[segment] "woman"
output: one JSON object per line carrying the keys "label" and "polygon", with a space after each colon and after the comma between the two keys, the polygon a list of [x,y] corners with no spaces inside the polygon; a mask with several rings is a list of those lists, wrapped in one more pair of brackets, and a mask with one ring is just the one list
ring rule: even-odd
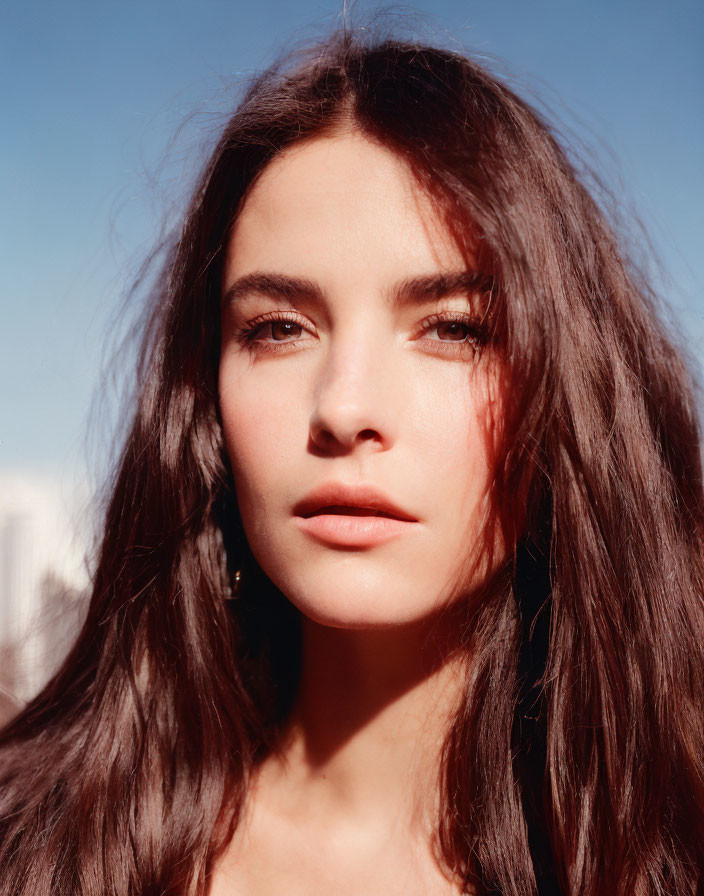
{"label": "woman", "polygon": [[62,670],[2,735],[0,891],[15,894],[255,894],[325,890],[346,893],[701,893],[704,826],[703,502],[698,425],[687,370],[657,318],[649,288],[621,256],[616,238],[546,126],[526,104],[476,64],[454,53],[392,41],[370,46],[348,32],[256,81],[228,125],[202,177],[158,284],[141,354],[137,408],[113,486],[88,620]]}

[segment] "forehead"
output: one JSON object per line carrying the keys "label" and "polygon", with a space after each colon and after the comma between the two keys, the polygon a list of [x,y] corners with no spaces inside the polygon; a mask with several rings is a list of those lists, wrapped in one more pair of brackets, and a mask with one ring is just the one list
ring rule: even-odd
{"label": "forehead", "polygon": [[405,277],[468,266],[433,200],[422,190],[407,163],[395,153],[358,132],[351,131],[312,139],[292,146],[269,164],[252,186],[239,213],[229,241],[225,274],[226,280],[257,270],[285,269],[287,274],[336,278],[353,275],[362,280]]}

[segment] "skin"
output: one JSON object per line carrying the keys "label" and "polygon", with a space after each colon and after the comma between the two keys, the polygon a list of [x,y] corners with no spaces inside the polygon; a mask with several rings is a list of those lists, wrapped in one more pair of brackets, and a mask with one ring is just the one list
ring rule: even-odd
{"label": "skin", "polygon": [[[222,421],[244,527],[253,554],[269,577],[303,614],[303,671],[296,705],[280,748],[264,762],[252,787],[244,820],[214,875],[211,895],[327,892],[376,894],[451,893],[458,891],[437,862],[432,832],[442,738],[463,689],[463,663],[455,652],[457,621],[438,611],[481,582],[488,572],[484,523],[490,513],[491,456],[489,435],[500,413],[497,367],[484,340],[477,296],[458,286],[440,297],[419,296],[400,304],[391,301],[404,281],[462,273],[472,268],[400,157],[352,129],[297,144],[271,162],[250,190],[231,234],[223,280],[223,335],[219,382]],[[395,539],[356,548],[320,542],[299,527],[293,507],[315,487],[328,482],[372,484],[415,519]],[[261,273],[310,281],[317,294],[295,294],[285,299],[268,289],[242,289],[243,278]]]}

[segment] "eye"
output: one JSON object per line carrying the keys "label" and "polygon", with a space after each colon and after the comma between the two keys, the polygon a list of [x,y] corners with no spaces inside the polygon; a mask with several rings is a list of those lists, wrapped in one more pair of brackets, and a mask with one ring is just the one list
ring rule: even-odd
{"label": "eye", "polygon": [[443,344],[443,348],[460,349],[464,346],[469,346],[477,350],[486,344],[488,337],[485,326],[480,321],[468,314],[458,313],[435,314],[425,319],[422,324],[422,331],[425,338],[430,342]]}
{"label": "eye", "polygon": [[302,328],[300,324],[286,319],[282,319],[262,324],[259,328],[259,334],[270,335],[273,341],[283,341],[301,334]]}
{"label": "eye", "polygon": [[450,320],[440,322],[430,329],[435,330],[440,340],[458,341],[462,342],[466,341],[471,335],[468,324],[461,321]]}
{"label": "eye", "polygon": [[247,322],[240,330],[238,336],[241,342],[252,350],[275,350],[295,344],[302,341],[301,337],[310,330],[310,325],[298,315],[294,313],[271,312]]}

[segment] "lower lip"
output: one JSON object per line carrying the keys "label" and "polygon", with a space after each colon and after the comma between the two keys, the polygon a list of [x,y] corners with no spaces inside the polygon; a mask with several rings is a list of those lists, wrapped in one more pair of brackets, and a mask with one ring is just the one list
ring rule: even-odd
{"label": "lower lip", "polygon": [[356,516],[340,514],[319,514],[307,518],[296,517],[297,524],[304,532],[319,541],[329,544],[353,547],[362,547],[373,546],[390,540],[409,531],[415,522],[380,516]]}

